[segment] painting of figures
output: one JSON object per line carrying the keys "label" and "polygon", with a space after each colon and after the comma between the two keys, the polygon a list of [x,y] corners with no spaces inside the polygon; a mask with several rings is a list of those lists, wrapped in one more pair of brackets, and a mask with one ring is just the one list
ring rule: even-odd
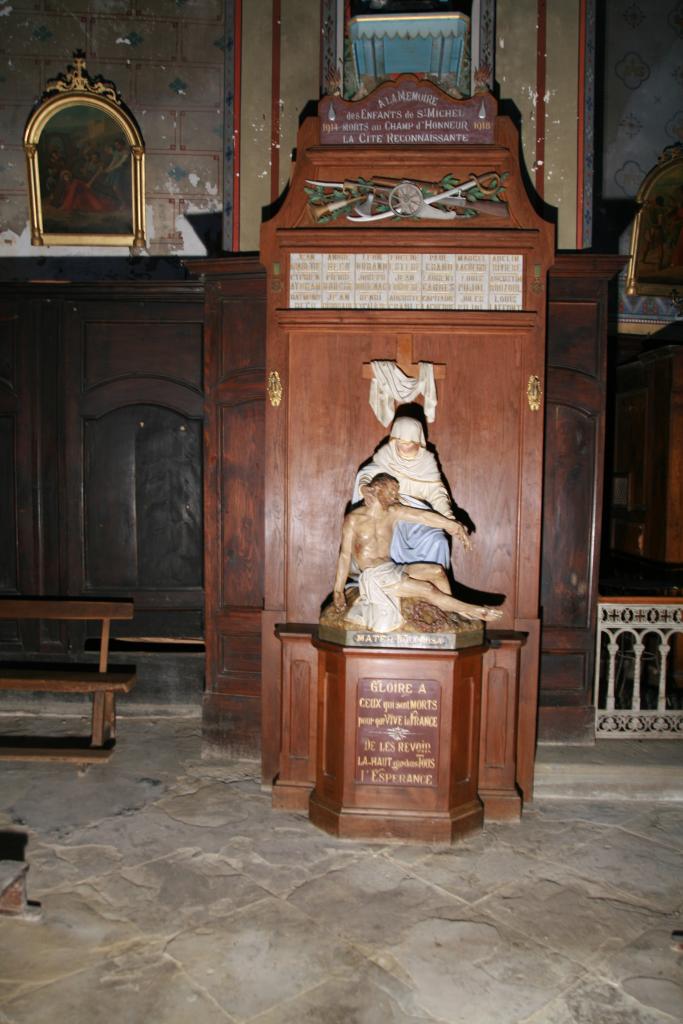
{"label": "painting of figures", "polygon": [[46,234],[103,235],[128,235],[133,233],[132,202],[132,166],[131,147],[120,124],[105,112],[87,104],[77,104],[58,111],[45,126],[38,144],[38,159],[43,229]]}

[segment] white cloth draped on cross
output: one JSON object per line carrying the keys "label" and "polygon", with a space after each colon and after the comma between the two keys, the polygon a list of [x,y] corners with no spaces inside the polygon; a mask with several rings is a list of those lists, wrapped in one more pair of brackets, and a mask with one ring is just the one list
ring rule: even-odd
{"label": "white cloth draped on cross", "polygon": [[418,378],[408,377],[395,362],[387,360],[373,360],[371,364],[373,376],[371,381],[369,403],[378,420],[386,427],[391,423],[397,405],[413,401],[422,394],[425,415],[427,422],[433,422],[435,417],[437,398],[433,364],[428,362],[419,362]]}

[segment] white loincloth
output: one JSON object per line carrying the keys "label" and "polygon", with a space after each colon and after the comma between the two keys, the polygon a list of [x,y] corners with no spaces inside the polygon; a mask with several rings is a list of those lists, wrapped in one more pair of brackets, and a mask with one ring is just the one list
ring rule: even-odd
{"label": "white loincloth", "polygon": [[390,632],[400,627],[404,621],[401,613],[400,596],[395,592],[405,574],[405,567],[390,560],[362,571],[358,580],[359,596],[345,618],[375,632]]}

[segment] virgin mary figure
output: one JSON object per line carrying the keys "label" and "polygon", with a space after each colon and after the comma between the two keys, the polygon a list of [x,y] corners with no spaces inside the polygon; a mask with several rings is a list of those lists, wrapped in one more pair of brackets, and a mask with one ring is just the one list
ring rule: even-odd
{"label": "virgin mary figure", "polygon": [[[452,520],[456,519],[449,494],[442,477],[435,455],[427,449],[422,423],[412,417],[400,416],[395,419],[388,440],[377,449],[370,461],[362,466],[356,477],[353,493],[353,502],[361,501],[360,487],[382,471],[398,479],[401,500],[405,504],[431,509]],[[402,522],[395,527],[390,551],[391,559],[400,564],[423,562],[437,563],[448,569],[450,565],[450,550],[448,537],[443,530],[418,524]],[[465,547],[469,547],[469,534],[462,526],[459,538]]]}

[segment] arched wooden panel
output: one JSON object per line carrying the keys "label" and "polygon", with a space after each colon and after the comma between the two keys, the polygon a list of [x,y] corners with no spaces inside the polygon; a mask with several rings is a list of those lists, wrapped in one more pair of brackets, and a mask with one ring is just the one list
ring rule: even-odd
{"label": "arched wooden panel", "polygon": [[201,588],[202,576],[201,423],[159,406],[135,405],[116,410],[97,420],[85,420],[83,494],[84,518],[84,581],[87,590],[105,591],[122,589],[169,590]]}

